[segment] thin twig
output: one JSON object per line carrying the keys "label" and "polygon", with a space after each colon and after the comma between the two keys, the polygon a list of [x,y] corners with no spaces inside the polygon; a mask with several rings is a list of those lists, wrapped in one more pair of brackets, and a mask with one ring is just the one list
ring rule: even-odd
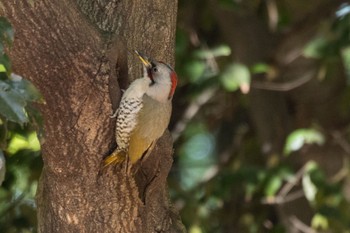
{"label": "thin twig", "polygon": [[339,131],[334,131],[336,132],[332,132],[332,134],[331,134],[334,140],[344,151],[345,152],[348,154],[350,154],[350,144],[342,135]]}
{"label": "thin twig", "polygon": [[259,82],[255,81],[251,83],[251,87],[257,89],[267,90],[274,91],[283,91],[283,92],[292,90],[303,85],[308,82],[314,77],[314,72],[312,71],[307,72],[309,73],[304,74],[301,78],[287,82],[283,83],[265,82]]}
{"label": "thin twig", "polygon": [[303,190],[299,190],[292,193],[289,192],[299,183],[303,176],[305,172],[306,167],[306,163],[293,177],[292,179],[288,180],[288,181],[281,189],[276,196],[263,199],[261,202],[265,204],[273,205],[278,204],[278,205],[293,201],[304,196],[304,194]]}
{"label": "thin twig", "polygon": [[284,185],[280,191],[277,196],[281,196],[284,197],[292,190],[292,188],[296,186],[297,184],[301,179],[305,172],[306,167],[306,163],[302,168],[300,168],[298,172],[294,175],[292,179],[291,179]]}
{"label": "thin twig", "polygon": [[316,231],[304,223],[295,216],[291,216],[289,219],[289,220],[296,229],[303,233],[317,233],[317,231]]}
{"label": "thin twig", "polygon": [[[342,168],[329,180],[334,183],[340,182],[342,179],[346,178],[349,173],[349,160],[346,156],[342,159],[344,160],[342,164],[343,164]],[[331,134],[335,143],[339,145],[342,150],[347,154],[349,155],[350,153],[350,146],[349,142],[345,139],[341,132],[337,131],[333,132]]]}
{"label": "thin twig", "polygon": [[[175,143],[182,133],[186,128],[187,125],[193,117],[197,114],[201,107],[209,101],[215,94],[219,87],[214,86],[214,87],[209,88],[204,91],[200,94],[189,104],[182,117],[178,122],[172,132],[172,136]],[[214,55],[206,44],[201,43],[198,36],[197,32],[191,29],[190,34],[190,40],[194,46],[201,47],[208,53],[206,60],[208,67],[212,70],[213,74],[219,73],[219,67],[217,63]]]}
{"label": "thin twig", "polygon": [[268,15],[268,21],[269,29],[274,32],[276,29],[278,24],[279,18],[279,13],[276,2],[275,0],[267,0],[266,3]]}
{"label": "thin twig", "polygon": [[204,91],[195,98],[189,105],[186,109],[183,115],[176,125],[175,126],[173,131],[172,132],[172,136],[174,143],[179,138],[182,133],[186,128],[187,125],[193,117],[197,114],[201,107],[211,99],[215,94],[218,89],[217,87],[211,87]]}
{"label": "thin twig", "polygon": [[305,196],[303,190],[300,190],[293,192],[285,196],[278,196],[266,198],[261,201],[262,204],[273,205],[277,205],[286,204],[286,203],[294,201]]}

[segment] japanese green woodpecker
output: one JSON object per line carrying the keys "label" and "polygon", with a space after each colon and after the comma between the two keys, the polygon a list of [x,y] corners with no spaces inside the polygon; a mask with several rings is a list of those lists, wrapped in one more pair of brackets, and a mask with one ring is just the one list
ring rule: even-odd
{"label": "japanese green woodpecker", "polygon": [[143,77],[133,81],[123,95],[118,109],[112,117],[116,117],[116,137],[117,147],[113,153],[104,160],[105,166],[121,163],[128,156],[132,164],[135,163],[153,147],[156,142],[162,135],[168,126],[172,109],[172,99],[177,83],[177,76],[173,68],[162,62],[153,60],[136,51],[137,55],[143,63]]}

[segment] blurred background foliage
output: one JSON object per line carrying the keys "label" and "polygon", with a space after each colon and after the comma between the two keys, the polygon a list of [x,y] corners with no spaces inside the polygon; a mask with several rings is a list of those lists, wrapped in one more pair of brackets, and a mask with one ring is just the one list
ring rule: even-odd
{"label": "blurred background foliage", "polygon": [[5,51],[11,48],[14,38],[14,30],[6,18],[0,17],[0,185],[0,232],[8,233],[15,232],[35,232],[36,224],[36,214],[35,195],[38,181],[42,167],[42,163],[40,155],[40,146],[36,131],[41,123],[40,115],[31,103],[43,101],[41,95],[31,83],[11,71],[11,62]]}
{"label": "blurred background foliage", "polygon": [[[190,233],[233,232],[253,233],[258,232],[350,232],[350,179],[349,166],[350,144],[350,4],[340,0],[197,0],[189,1],[179,0],[178,21],[176,48],[176,68],[180,81],[175,95],[173,116],[169,128],[174,138],[175,156],[173,168],[169,176],[169,189],[174,206],[180,211],[184,223]],[[6,54],[6,49],[11,49],[14,33],[8,21],[1,17],[0,25],[0,183],[6,157],[6,177],[0,188],[0,232],[35,232],[35,192],[42,165],[39,145],[35,131],[41,123],[40,117],[31,103],[41,101],[41,96],[29,82],[11,71],[11,63]]]}
{"label": "blurred background foliage", "polygon": [[180,210],[183,221],[190,233],[231,232],[350,232],[349,203],[350,199],[349,174],[350,136],[350,5],[346,1],[256,0],[211,0],[183,1],[179,0],[176,52],[176,69],[180,78],[180,85],[175,94],[173,119],[170,127],[175,143],[175,162],[169,179],[171,195],[175,206]]}

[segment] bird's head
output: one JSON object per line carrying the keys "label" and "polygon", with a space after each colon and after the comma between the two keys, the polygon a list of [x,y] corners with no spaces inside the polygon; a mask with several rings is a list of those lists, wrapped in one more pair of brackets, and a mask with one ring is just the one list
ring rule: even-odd
{"label": "bird's head", "polygon": [[173,68],[169,65],[163,62],[155,61],[139,52],[135,51],[138,56],[143,63],[144,77],[148,77],[151,80],[149,90],[145,93],[159,101],[164,102],[172,99],[174,93],[177,85],[177,77],[176,73]]}

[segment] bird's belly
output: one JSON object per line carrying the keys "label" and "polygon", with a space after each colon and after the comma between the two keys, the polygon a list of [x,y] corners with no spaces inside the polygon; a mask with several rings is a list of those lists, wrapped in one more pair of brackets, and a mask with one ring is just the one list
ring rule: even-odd
{"label": "bird's belly", "polygon": [[141,112],[142,107],[142,103],[141,99],[140,99],[134,98],[136,99],[129,99],[126,101],[122,101],[120,105],[117,119],[116,128],[116,141],[120,149],[125,150],[128,148],[129,143],[129,139],[132,132],[137,124],[137,120],[140,110]]}

